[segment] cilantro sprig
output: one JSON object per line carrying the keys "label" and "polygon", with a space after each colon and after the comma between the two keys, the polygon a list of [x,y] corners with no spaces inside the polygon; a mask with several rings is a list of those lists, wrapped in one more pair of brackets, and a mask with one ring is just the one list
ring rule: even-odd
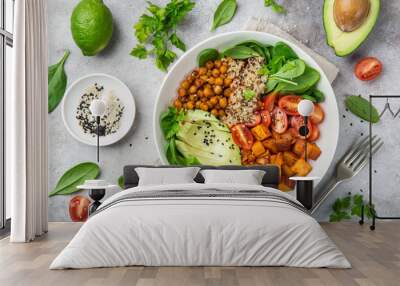
{"label": "cilantro sprig", "polygon": [[171,0],[164,8],[147,1],[148,5],[147,10],[150,14],[143,14],[140,18],[138,22],[134,25],[135,33],[138,43],[131,51],[131,55],[140,59],[146,59],[149,55],[154,56],[156,65],[160,70],[165,71],[167,70],[169,65],[176,59],[177,55],[171,48],[173,46],[185,52],[186,48],[184,43],[179,37],[176,32],[177,27],[188,13],[192,10],[195,5],[195,3],[188,0]]}

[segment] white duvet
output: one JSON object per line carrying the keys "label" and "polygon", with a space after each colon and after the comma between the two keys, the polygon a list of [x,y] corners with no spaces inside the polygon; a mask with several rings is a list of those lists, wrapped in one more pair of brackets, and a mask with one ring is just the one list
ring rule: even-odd
{"label": "white duvet", "polygon": [[261,190],[294,201],[291,197],[277,190],[260,186],[208,184],[187,184],[183,185],[138,187],[123,191],[107,199],[100,208],[105,208],[86,222],[68,245],[51,264],[50,269],[106,267],[126,266],[131,265],[160,266],[278,266],[350,268],[350,264],[314,219],[294,206],[276,201],[253,198],[190,198],[158,198],[124,201],[109,205],[114,201],[133,192],[177,190],[193,190],[204,191],[208,189],[219,190]]}

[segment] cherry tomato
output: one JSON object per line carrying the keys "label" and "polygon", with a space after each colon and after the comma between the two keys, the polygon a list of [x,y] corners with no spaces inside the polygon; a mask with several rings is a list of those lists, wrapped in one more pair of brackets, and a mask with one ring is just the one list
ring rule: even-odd
{"label": "cherry tomato", "polygon": [[322,108],[319,104],[314,104],[314,109],[312,113],[310,115],[310,120],[313,124],[317,124],[321,123],[324,119],[324,112]]}
{"label": "cherry tomato", "polygon": [[264,110],[266,110],[270,112],[274,109],[275,105],[275,102],[278,94],[276,92],[272,92],[270,93],[264,97],[263,102]]}
{"label": "cherry tomato", "polygon": [[312,125],[312,132],[311,130],[310,135],[307,140],[311,142],[312,142],[316,141],[319,137],[320,136],[319,127],[316,125]]}
{"label": "cherry tomato", "polygon": [[286,114],[295,116],[299,115],[298,110],[297,111],[298,104],[301,100],[301,98],[300,96],[292,95],[287,95],[289,96],[285,96],[279,99],[278,104],[279,107],[286,112]]}
{"label": "cherry tomato", "polygon": [[271,119],[270,112],[266,110],[264,110],[260,112],[261,117],[262,121],[263,124],[267,126],[265,127],[269,127],[269,126],[271,123]]}
{"label": "cherry tomato", "polygon": [[250,130],[243,124],[237,124],[231,128],[232,136],[234,141],[237,145],[243,149],[247,150],[251,150],[251,148],[254,142],[254,139],[252,134]]}
{"label": "cherry tomato", "polygon": [[78,196],[73,197],[70,201],[69,206],[69,213],[72,221],[77,222],[82,222],[87,220],[88,216],[88,208],[90,204],[90,200],[86,197],[78,195]]}
{"label": "cherry tomato", "polygon": [[247,122],[244,124],[248,127],[253,127],[259,124],[260,124],[261,120],[262,120],[261,115],[257,112],[254,117],[253,121],[251,122]]}
{"label": "cherry tomato", "polygon": [[283,110],[278,107],[275,107],[272,112],[271,115],[272,129],[276,132],[280,134],[284,133],[287,130],[288,126],[288,119],[286,114]]}
{"label": "cherry tomato", "polygon": [[303,125],[304,127],[304,117],[300,116],[292,116],[290,124],[293,129],[292,132],[296,137],[303,139],[308,138],[311,136],[312,130],[312,124],[310,120],[309,119],[307,123],[308,133],[306,137],[305,137],[300,134],[300,129]]}
{"label": "cherry tomato", "polygon": [[354,72],[357,78],[363,81],[369,81],[374,79],[381,73],[383,65],[382,64],[377,58],[373,57],[365,57],[358,61],[355,67]]}

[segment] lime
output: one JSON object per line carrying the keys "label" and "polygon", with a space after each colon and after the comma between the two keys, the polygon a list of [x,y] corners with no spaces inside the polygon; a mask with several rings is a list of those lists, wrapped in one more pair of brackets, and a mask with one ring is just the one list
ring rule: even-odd
{"label": "lime", "polygon": [[83,0],[75,7],[71,17],[71,30],[73,38],[75,42],[85,56],[94,56],[107,46],[112,36],[113,28],[113,20],[112,15],[108,7],[104,4],[102,0]]}

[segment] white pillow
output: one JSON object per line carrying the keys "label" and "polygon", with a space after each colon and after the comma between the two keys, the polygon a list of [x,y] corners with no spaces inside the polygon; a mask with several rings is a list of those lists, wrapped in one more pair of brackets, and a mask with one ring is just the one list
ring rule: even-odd
{"label": "white pillow", "polygon": [[153,168],[139,167],[134,169],[137,172],[139,179],[138,185],[141,186],[155,185],[176,184],[195,183],[194,179],[198,173],[200,169],[199,167],[170,168]]}
{"label": "white pillow", "polygon": [[265,171],[259,170],[221,170],[207,169],[200,172],[205,180],[205,184],[214,183],[225,183],[229,184],[232,183],[237,184],[260,185],[262,184],[262,180],[265,174]]}

